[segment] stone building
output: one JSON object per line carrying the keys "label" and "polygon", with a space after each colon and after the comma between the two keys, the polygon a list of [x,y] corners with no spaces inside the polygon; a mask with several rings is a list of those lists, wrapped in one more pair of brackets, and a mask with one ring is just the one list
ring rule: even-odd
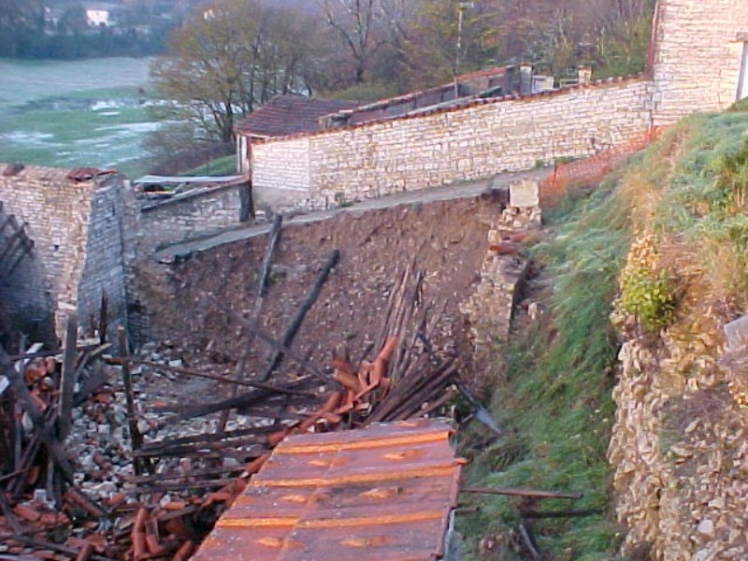
{"label": "stone building", "polygon": [[737,101],[748,96],[748,0],[660,0],[656,9],[653,40],[650,52],[650,75],[655,87],[652,99],[653,122],[656,126],[667,125],[693,112],[724,110]]}
{"label": "stone building", "polygon": [[54,336],[48,329],[51,324],[59,337],[64,331],[67,315],[71,312],[78,312],[81,326],[88,329],[91,315],[98,316],[102,293],[107,292],[110,328],[125,322],[127,304],[124,223],[127,210],[124,197],[126,186],[124,178],[119,174],[87,169],[64,170],[44,167],[0,164],[0,199],[4,215],[24,225],[24,230],[34,247],[0,283],[0,300],[4,308],[28,334]]}
{"label": "stone building", "polygon": [[[85,168],[71,170],[0,163],[0,257],[12,253],[13,259],[0,259],[0,306],[28,336],[50,340],[62,337],[69,313],[76,311],[81,329],[88,331],[98,328],[102,294],[107,296],[107,335],[113,342],[117,325],[126,325],[133,340],[141,342],[148,338],[149,324],[139,264],[152,258],[154,251],[165,245],[186,240],[195,235],[235,225],[246,219],[249,206],[249,186],[243,177],[180,179],[179,190],[149,194],[117,173]],[[24,252],[19,251],[18,234],[3,226],[14,223],[27,241]],[[161,184],[179,179],[160,178]]]}

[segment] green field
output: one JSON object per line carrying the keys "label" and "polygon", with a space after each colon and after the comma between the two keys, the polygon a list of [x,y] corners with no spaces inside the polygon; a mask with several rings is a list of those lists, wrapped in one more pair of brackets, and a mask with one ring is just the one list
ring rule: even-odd
{"label": "green field", "polygon": [[140,145],[147,134],[158,127],[149,109],[155,103],[147,94],[149,82],[148,70],[150,61],[146,59],[115,58],[68,62],[64,61],[24,62],[0,60],[0,133],[0,161],[13,162],[59,167],[79,167],[116,168],[132,178],[147,171],[146,154]]}

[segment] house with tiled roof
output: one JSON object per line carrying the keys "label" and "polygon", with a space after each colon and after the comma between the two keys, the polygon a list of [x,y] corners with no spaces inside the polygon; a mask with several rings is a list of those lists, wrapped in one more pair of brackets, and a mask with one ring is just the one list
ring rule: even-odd
{"label": "house with tiled roof", "polygon": [[323,116],[356,107],[358,103],[353,101],[333,99],[323,99],[294,94],[286,94],[276,96],[253,112],[247,117],[238,122],[234,130],[237,140],[238,168],[241,173],[247,174],[249,170],[249,164],[252,142],[264,140],[320,130],[320,120]]}

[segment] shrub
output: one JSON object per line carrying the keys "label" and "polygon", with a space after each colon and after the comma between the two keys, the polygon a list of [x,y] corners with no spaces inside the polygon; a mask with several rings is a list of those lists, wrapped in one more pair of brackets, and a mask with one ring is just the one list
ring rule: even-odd
{"label": "shrub", "polygon": [[617,302],[617,310],[636,316],[644,330],[648,332],[657,331],[671,325],[676,320],[676,285],[674,277],[664,270],[655,270],[658,257],[656,241],[652,236],[640,235],[633,245],[620,278],[620,296]]}

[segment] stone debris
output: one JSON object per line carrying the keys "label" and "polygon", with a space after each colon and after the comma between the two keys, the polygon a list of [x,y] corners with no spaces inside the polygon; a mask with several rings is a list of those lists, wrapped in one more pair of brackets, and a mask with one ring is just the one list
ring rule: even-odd
{"label": "stone debris", "polygon": [[723,351],[716,339],[680,332],[677,326],[660,334],[663,348],[655,350],[650,342],[634,337],[624,343],[619,355],[619,381],[612,396],[618,405],[608,457],[613,467],[617,517],[628,529],[623,545],[623,554],[631,554],[644,544],[651,548],[650,559],[659,560],[681,559],[748,559],[748,438],[748,423],[731,383],[738,377],[743,377],[745,349],[727,351],[719,362],[715,358]]}
{"label": "stone debris", "polygon": [[[232,504],[278,443],[291,434],[337,430],[437,414],[459,393],[470,394],[458,381],[454,359],[432,348],[431,339],[439,323],[426,317],[427,306],[421,308],[423,274],[409,268],[392,293],[374,358],[354,364],[343,346],[335,351],[330,370],[323,372],[288,353],[287,359],[299,362],[300,373],[283,382],[263,383],[233,381],[225,376],[188,369],[178,347],[170,343],[144,345],[135,356],[110,356],[107,344],[93,349],[75,345],[80,376],[71,415],[71,431],[64,440],[54,436],[61,389],[61,355],[12,361],[5,355],[4,376],[21,384],[7,388],[0,397],[0,414],[5,422],[27,406],[16,394],[25,388],[50,429],[51,441],[46,440],[34,422],[8,422],[0,433],[0,451],[15,450],[0,462],[0,554],[57,560],[158,559],[188,559],[224,511]],[[240,388],[234,397],[212,403],[227,386]],[[61,460],[50,454],[55,442],[63,448]],[[142,433],[142,443],[136,446],[133,429]],[[133,420],[127,404],[131,390]],[[67,462],[70,466],[69,478],[61,466]],[[235,409],[235,413],[222,419],[224,412]]]}
{"label": "stone debris", "polygon": [[538,204],[538,183],[530,181],[519,181],[510,186],[510,206],[504,209],[500,216],[493,220],[488,235],[488,248],[480,276],[480,282],[471,297],[460,305],[460,310],[468,319],[475,351],[479,355],[495,340],[506,340],[510,331],[513,312],[518,294],[528,274],[530,260],[523,253],[523,244],[531,231],[541,227],[541,210]]}

